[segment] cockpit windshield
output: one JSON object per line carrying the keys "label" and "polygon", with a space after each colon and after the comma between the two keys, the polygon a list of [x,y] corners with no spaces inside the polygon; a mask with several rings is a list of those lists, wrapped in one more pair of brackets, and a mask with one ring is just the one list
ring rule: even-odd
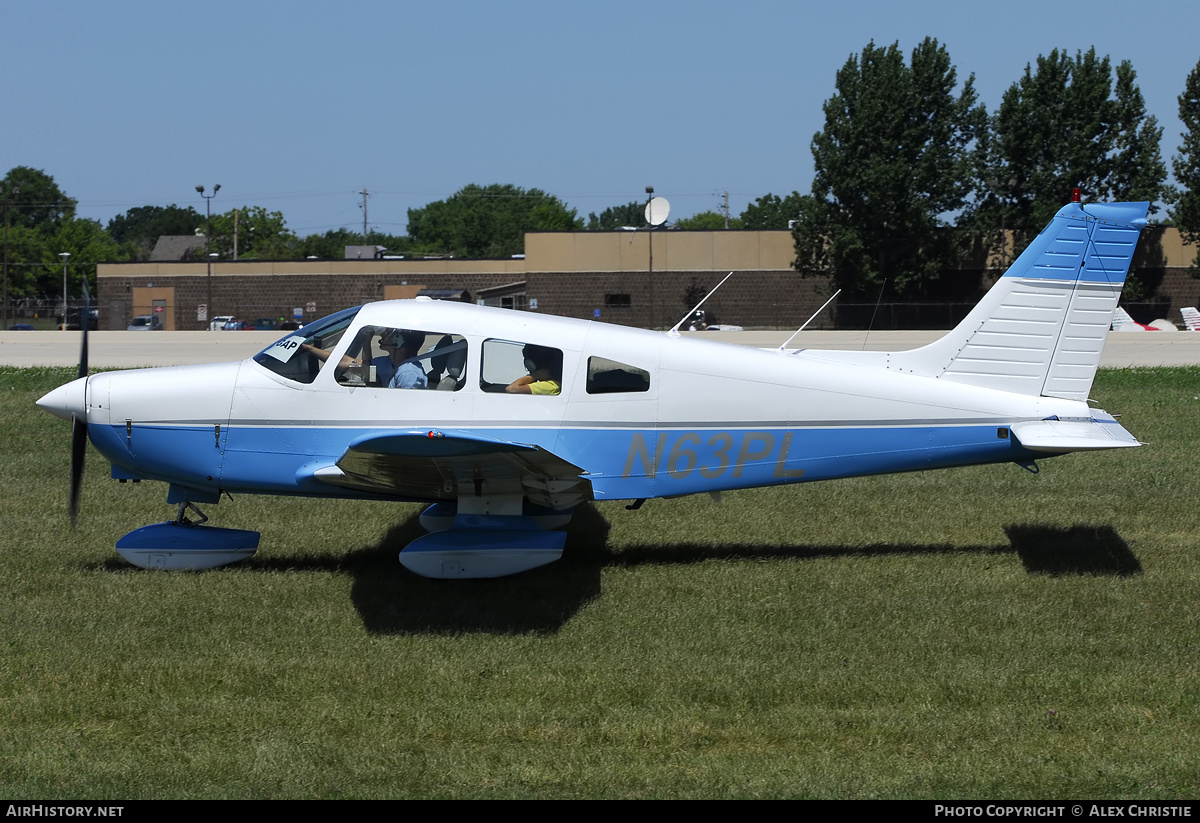
{"label": "cockpit windshield", "polygon": [[324,363],[360,310],[360,306],[341,311],[306,326],[302,329],[288,335],[253,357],[254,361],[281,376],[302,383],[312,383]]}

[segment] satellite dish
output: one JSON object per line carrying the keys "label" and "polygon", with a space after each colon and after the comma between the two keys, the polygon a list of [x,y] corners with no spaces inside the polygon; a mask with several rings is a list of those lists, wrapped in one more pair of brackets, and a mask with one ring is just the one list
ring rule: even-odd
{"label": "satellite dish", "polygon": [[670,206],[666,198],[660,197],[654,197],[648,203],[645,210],[645,217],[648,223],[652,226],[656,226],[664,224],[669,216]]}

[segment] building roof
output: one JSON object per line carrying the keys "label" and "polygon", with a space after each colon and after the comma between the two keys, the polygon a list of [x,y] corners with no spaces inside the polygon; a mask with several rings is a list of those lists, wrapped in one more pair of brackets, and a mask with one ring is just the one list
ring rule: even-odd
{"label": "building roof", "polygon": [[149,260],[153,262],[186,261],[199,260],[202,256],[197,250],[204,247],[208,239],[204,235],[194,235],[170,236],[160,236],[151,252]]}

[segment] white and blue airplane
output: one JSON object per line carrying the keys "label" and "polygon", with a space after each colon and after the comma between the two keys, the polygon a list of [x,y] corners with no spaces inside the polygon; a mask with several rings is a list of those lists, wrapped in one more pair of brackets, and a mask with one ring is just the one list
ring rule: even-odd
{"label": "white and blue airplane", "polygon": [[72,516],[77,506],[84,448],[89,438],[120,480],[154,479],[169,484],[168,502],[179,506],[176,520],[134,530],[116,544],[123,557],[143,567],[206,568],[245,559],[257,549],[259,533],[200,525],[187,516],[227,492],[428,502],[420,522],[429,531],[399,553],[405,567],[427,577],[498,577],[536,567],[560,558],[572,509],[586,501],[649,499],[854,476],[992,463],[1031,465],[1039,457],[1140,445],[1110,414],[1090,406],[1087,398],[1149,204],[1074,202],[1063,207],[966,318],[939,341],[907,352],[764,350],[589,321],[426,300],[384,301],[342,311],[290,334],[245,362],[86,374],[86,332],[79,378],[41,397],[38,406],[73,423]]}

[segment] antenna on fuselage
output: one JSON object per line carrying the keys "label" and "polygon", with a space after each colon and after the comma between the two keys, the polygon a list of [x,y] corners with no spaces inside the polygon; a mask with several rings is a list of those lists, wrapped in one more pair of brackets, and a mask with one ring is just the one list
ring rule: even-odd
{"label": "antenna on fuselage", "polygon": [[842,289],[838,289],[810,318],[779,347],[779,352],[784,352],[787,345],[817,317],[840,293]]}
{"label": "antenna on fuselage", "polygon": [[732,276],[733,272],[731,271],[710,292],[677,323],[666,333],[670,336],[679,336],[679,327],[687,320],[692,317],[709,298]]}

